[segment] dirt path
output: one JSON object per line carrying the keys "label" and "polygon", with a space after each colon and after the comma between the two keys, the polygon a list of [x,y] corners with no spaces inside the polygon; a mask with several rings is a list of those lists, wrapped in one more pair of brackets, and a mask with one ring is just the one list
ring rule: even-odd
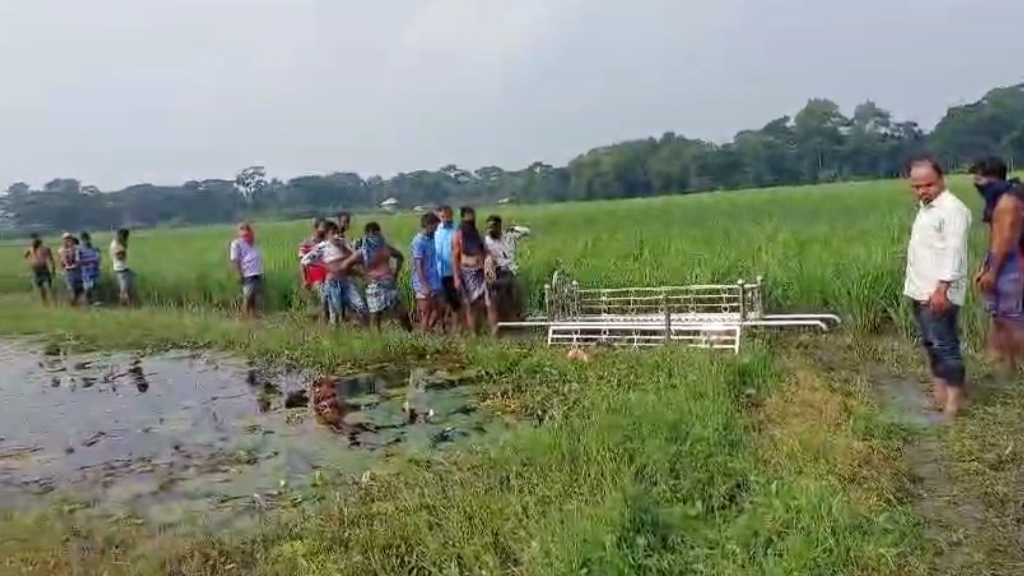
{"label": "dirt path", "polygon": [[1015,455],[1012,440],[1004,458],[992,459],[992,452],[1008,437],[1024,431],[1024,396],[1020,392],[993,388],[993,379],[977,368],[973,372],[981,384],[970,410],[951,424],[932,405],[929,391],[919,372],[920,360],[914,358],[915,352],[909,345],[886,342],[886,352],[899,356],[882,363],[859,363],[883,406],[886,416],[910,432],[904,451],[903,461],[908,477],[908,493],[913,497],[915,510],[924,523],[924,534],[934,549],[934,556],[928,564],[930,575],[1020,575],[1024,574],[1024,495],[1024,485],[1017,481],[1024,468],[1024,453]]}

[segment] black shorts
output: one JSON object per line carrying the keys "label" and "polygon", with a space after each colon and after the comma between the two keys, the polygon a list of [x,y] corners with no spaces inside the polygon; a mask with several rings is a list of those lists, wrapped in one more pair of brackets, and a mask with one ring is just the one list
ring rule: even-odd
{"label": "black shorts", "polygon": [[442,277],[442,284],[445,300],[451,309],[456,311],[460,309],[461,305],[461,299],[459,293],[454,284],[454,278],[450,276]]}
{"label": "black shorts", "polygon": [[32,269],[32,280],[33,286],[37,289],[52,288],[52,276],[48,268],[44,267]]}

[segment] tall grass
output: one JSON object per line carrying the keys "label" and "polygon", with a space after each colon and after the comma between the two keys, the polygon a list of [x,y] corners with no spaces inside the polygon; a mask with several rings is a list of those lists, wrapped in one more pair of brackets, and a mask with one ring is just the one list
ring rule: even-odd
{"label": "tall grass", "polygon": [[[831,310],[843,314],[858,329],[875,330],[900,318],[904,247],[915,207],[905,183],[885,181],[620,201],[537,206],[507,206],[497,210],[507,221],[528,224],[535,234],[521,247],[522,277],[533,308],[542,305],[542,287],[555,269],[565,269],[586,286],[622,286],[666,283],[729,282],[765,275],[768,304],[777,309]],[[174,230],[140,231],[132,237],[130,260],[145,300],[157,304],[227,308],[237,305],[239,288],[227,260],[227,246],[234,234],[231,225]],[[268,306],[279,311],[302,303],[296,247],[310,232],[309,222],[256,222],[257,236],[266,262]],[[21,292],[29,288],[20,246],[0,245],[0,293]],[[375,215],[387,235],[406,254],[417,224],[415,214]],[[954,191],[971,204],[975,199],[965,180],[955,180]],[[981,250],[982,226],[975,226],[975,253]],[[351,234],[355,235],[371,216],[358,216]],[[109,235],[97,234],[97,245],[107,247]],[[978,318],[967,317],[968,329],[974,334]],[[408,295],[408,266],[401,283]],[[491,211],[481,207],[480,221]]]}

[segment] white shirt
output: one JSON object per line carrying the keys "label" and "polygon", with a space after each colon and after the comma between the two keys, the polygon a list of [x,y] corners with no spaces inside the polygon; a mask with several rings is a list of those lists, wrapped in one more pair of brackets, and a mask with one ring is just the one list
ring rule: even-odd
{"label": "white shirt", "polygon": [[229,252],[229,259],[240,268],[243,277],[247,278],[263,274],[263,266],[262,257],[258,249],[254,246],[238,238],[231,241]]}
{"label": "white shirt", "polygon": [[967,289],[968,257],[968,238],[972,220],[970,211],[964,203],[946,189],[928,204],[920,204],[913,224],[907,251],[907,262],[904,295],[922,303],[928,300],[940,282],[949,282],[948,297],[953,304],[960,306],[964,304]]}
{"label": "white shirt", "polygon": [[505,268],[514,273],[517,272],[517,265],[515,261],[516,242],[523,237],[529,235],[530,232],[528,228],[521,226],[513,226],[512,228],[504,232],[499,239],[492,238],[490,235],[485,234],[485,245],[488,252],[498,268]]}
{"label": "white shirt", "polygon": [[333,242],[329,240],[324,240],[315,245],[312,250],[301,258],[301,264],[304,266],[309,266],[320,261],[325,264],[330,264],[345,257],[345,252]]}
{"label": "white shirt", "polygon": [[[117,239],[114,239],[110,245],[110,253],[112,265],[112,270],[115,272],[121,272],[128,269],[127,262],[127,249],[119,243]],[[118,259],[117,254],[122,251],[126,254],[123,259]]]}

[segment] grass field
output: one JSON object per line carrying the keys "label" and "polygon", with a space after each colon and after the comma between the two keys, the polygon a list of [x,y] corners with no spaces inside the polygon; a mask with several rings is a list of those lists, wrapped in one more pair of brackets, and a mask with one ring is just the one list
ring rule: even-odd
{"label": "grass field", "polygon": [[[97,347],[208,346],[334,372],[384,360],[412,363],[439,357],[483,368],[482,401],[503,413],[532,422],[493,443],[484,443],[440,459],[388,462],[370,482],[310,509],[267,519],[257,533],[179,535],[126,524],[98,524],[57,511],[0,518],[0,565],[13,574],[699,574],[748,575],[837,574],[1019,574],[1022,557],[1013,521],[1024,454],[1013,442],[1024,402],[1014,389],[983,396],[968,418],[946,431],[922,431],[894,417],[878,383],[886,378],[921,379],[916,353],[898,335],[908,327],[901,300],[903,249],[915,208],[908,188],[897,181],[612,202],[501,208],[504,219],[529,225],[535,234],[519,251],[524,278],[534,303],[553,269],[567,270],[583,284],[612,286],[727,281],[764,275],[771,308],[838,312],[846,320],[842,335],[755,341],[737,358],[670,349],[602,354],[580,366],[535,343],[445,340],[398,334],[330,333],[285,314],[273,315],[255,329],[227,317],[238,291],[225,258],[232,227],[140,232],[132,240],[130,259],[148,303],[181,305],[135,311],[43,309],[29,303],[20,246],[0,246],[0,291],[9,294],[0,310],[0,330],[9,333],[40,333]],[[272,309],[294,309],[297,291],[296,249],[308,223],[255,223],[267,264]],[[914,490],[916,474],[949,490],[953,500],[969,496],[979,499],[982,520],[944,527],[938,513],[958,516],[954,505]],[[414,215],[380,216],[386,234],[405,251],[416,226]],[[932,455],[948,473],[942,481],[911,463],[923,436],[938,443]],[[965,317],[969,348],[978,344],[983,319],[971,301]],[[954,181],[954,191],[974,206],[976,198],[964,181]],[[976,225],[974,254],[980,253],[983,230]]]}

